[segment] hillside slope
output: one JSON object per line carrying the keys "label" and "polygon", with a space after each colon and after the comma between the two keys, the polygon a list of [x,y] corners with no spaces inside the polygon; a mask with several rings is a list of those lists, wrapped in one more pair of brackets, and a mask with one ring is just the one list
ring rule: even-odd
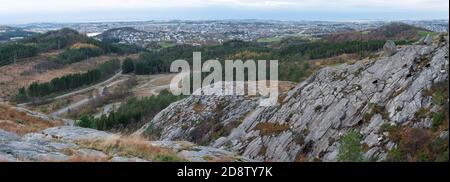
{"label": "hillside slope", "polygon": [[[108,41],[115,41],[130,44],[140,44],[144,43],[146,38],[152,38],[151,34],[148,33],[148,32],[137,30],[133,28],[129,27],[123,27],[121,28],[116,28],[108,30],[99,35],[96,36],[97,39]],[[140,40],[142,38],[145,40]]]}
{"label": "hillside slope", "polygon": [[422,34],[426,33],[431,31],[421,28],[417,27],[403,23],[394,22],[380,27],[375,29],[361,32],[357,31],[358,32],[349,32],[334,34],[325,37],[324,39],[333,42],[357,41],[380,40],[417,40],[423,36]]}
{"label": "hillside slope", "polygon": [[[258,107],[259,98],[239,96],[193,96],[171,105],[135,134],[170,141],[186,140],[235,152],[249,158],[260,161],[339,161],[339,149],[342,138],[352,131],[359,133],[361,141],[360,147],[364,154],[364,159],[377,161],[392,160],[412,161],[427,160],[438,160],[447,153],[448,162],[448,111],[448,96],[448,54],[448,35],[432,45],[413,45],[402,48],[392,56],[369,61],[361,61],[351,65],[346,64],[335,68],[324,68],[279,98],[279,105],[271,107]],[[435,144],[439,140],[442,146],[447,146],[440,150],[427,147]],[[440,88],[440,95],[432,88]],[[435,122],[437,114],[441,123]],[[419,138],[412,142],[410,138]]]}

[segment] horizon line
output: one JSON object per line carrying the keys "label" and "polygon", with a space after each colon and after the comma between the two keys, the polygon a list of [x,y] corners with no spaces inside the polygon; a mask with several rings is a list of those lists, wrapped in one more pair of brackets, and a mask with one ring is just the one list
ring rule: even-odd
{"label": "horizon line", "polygon": [[103,20],[81,21],[50,21],[46,22],[44,21],[40,22],[36,21],[37,22],[17,23],[6,23],[4,24],[0,23],[0,25],[11,26],[16,26],[34,24],[79,24],[102,23],[118,23],[141,22],[153,22],[151,21],[159,22],[186,21],[191,21],[195,22],[206,21],[264,21],[287,22],[331,22],[354,23],[363,21],[370,22],[391,22],[414,21],[449,21],[449,18],[445,19],[445,18],[418,19],[359,19],[337,20],[322,20],[316,19],[318,20],[308,19],[291,20],[263,19],[247,18],[240,19],[236,18],[232,19],[228,18],[220,19],[216,19],[160,19],[138,20]]}

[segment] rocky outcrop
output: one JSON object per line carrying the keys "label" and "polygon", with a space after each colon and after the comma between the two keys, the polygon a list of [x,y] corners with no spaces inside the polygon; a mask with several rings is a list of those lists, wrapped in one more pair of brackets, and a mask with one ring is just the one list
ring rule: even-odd
{"label": "rocky outcrop", "polygon": [[[133,162],[149,162],[149,160],[140,156],[133,156],[134,153],[138,154],[143,152],[128,151],[128,153],[123,152],[111,153],[107,153],[95,146],[95,141],[106,141],[121,137],[113,134],[96,130],[69,126],[53,128],[47,129],[39,133],[31,133],[24,136],[20,137],[13,133],[5,131],[0,129],[0,161],[12,162],[21,161],[48,161],[52,162],[57,161],[90,161]],[[222,150],[209,147],[198,146],[188,142],[171,142],[149,141],[126,141],[129,143],[139,143],[141,149],[146,147],[141,145],[147,145],[147,147],[157,147],[158,151],[162,151],[166,150],[175,154],[182,160],[199,162],[204,161],[251,161],[253,160],[238,156],[233,153]],[[171,159],[162,158],[161,160],[166,161]],[[114,140],[114,146],[117,142]]]}
{"label": "rocky outcrop", "polygon": [[337,68],[324,68],[279,98],[279,105],[270,107],[262,107],[258,105],[259,97],[230,96],[193,96],[173,104],[159,114],[136,134],[148,136],[161,140],[187,140],[234,152],[257,161],[296,161],[300,158],[308,160],[337,161],[340,138],[350,131],[358,131],[362,136],[366,159],[383,160],[389,151],[396,147],[396,143],[389,138],[387,133],[380,130],[383,125],[424,128],[431,128],[431,121],[430,117],[416,118],[416,113],[423,108],[435,109],[430,96],[422,93],[433,84],[448,79],[448,41],[435,45],[416,45],[404,47],[397,51],[396,45],[388,42],[385,51],[389,56],[380,58],[376,60],[357,62],[353,64],[345,64]]}
{"label": "rocky outcrop", "polygon": [[431,37],[428,33],[422,40],[422,43],[425,45],[432,45],[433,41],[432,35]]}
{"label": "rocky outcrop", "polygon": [[394,55],[397,51],[397,47],[394,41],[390,40],[388,40],[385,44],[383,48],[384,54],[386,56],[390,56]]}

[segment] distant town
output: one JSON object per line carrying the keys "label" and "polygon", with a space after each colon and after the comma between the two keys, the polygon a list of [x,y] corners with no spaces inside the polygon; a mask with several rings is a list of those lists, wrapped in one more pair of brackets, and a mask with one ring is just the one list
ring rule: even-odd
{"label": "distant town", "polygon": [[[29,35],[34,32],[41,33],[66,27],[76,30],[91,37],[102,39],[114,39],[122,43],[142,45],[147,46],[156,43],[160,44],[164,47],[169,47],[178,44],[205,45],[206,44],[219,44],[231,40],[255,41],[260,42],[271,42],[278,41],[285,37],[302,37],[308,39],[341,32],[356,31],[360,31],[377,28],[388,23],[387,21],[364,21],[342,22],[312,21],[282,21],[260,20],[229,20],[191,21],[174,20],[170,21],[121,22],[72,23],[37,23],[8,26],[0,26],[0,36],[6,32],[20,30],[29,33],[24,33],[8,37],[10,41],[17,40]],[[401,22],[427,29],[434,32],[448,32],[448,20],[425,20],[423,21],[401,21]],[[2,42],[9,41],[3,38]]]}

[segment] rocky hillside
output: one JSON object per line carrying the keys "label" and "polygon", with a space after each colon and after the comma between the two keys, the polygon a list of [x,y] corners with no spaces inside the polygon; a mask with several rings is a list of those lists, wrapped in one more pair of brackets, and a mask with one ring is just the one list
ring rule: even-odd
{"label": "rocky hillside", "polygon": [[330,161],[345,160],[340,157],[343,150],[340,143],[345,143],[344,138],[356,132],[356,148],[361,149],[361,156],[368,161],[421,161],[448,160],[448,97],[448,36],[442,36],[431,45],[409,45],[398,50],[389,50],[395,52],[391,56],[361,61],[351,64],[345,64],[335,68],[324,68],[279,98],[279,105],[271,107],[260,107],[258,103],[261,98],[240,96],[193,96],[173,104],[159,114],[135,134],[159,140],[172,141],[185,140],[200,144],[231,151],[257,161]]}
{"label": "rocky hillside", "polygon": [[0,129],[0,162],[25,162],[29,161],[52,162],[153,162],[151,161],[162,162],[191,161],[197,162],[220,161],[228,162],[239,161],[253,161],[249,159],[237,156],[234,153],[210,147],[198,146],[189,142],[172,142],[148,141],[138,137],[128,137],[90,129],[68,126],[51,128],[35,133],[29,133],[21,137],[14,133]]}
{"label": "rocky hillside", "polygon": [[221,161],[225,162],[242,161],[253,161],[249,159],[239,156],[234,153],[211,147],[203,146],[199,146],[189,142],[157,141],[150,141],[146,140],[141,137],[134,137],[126,136],[90,129],[71,126],[71,123],[63,122],[65,119],[51,118],[43,114],[31,111],[18,107],[14,107],[0,103],[0,146],[0,162],[107,162],[166,162],[187,161],[200,162]]}

